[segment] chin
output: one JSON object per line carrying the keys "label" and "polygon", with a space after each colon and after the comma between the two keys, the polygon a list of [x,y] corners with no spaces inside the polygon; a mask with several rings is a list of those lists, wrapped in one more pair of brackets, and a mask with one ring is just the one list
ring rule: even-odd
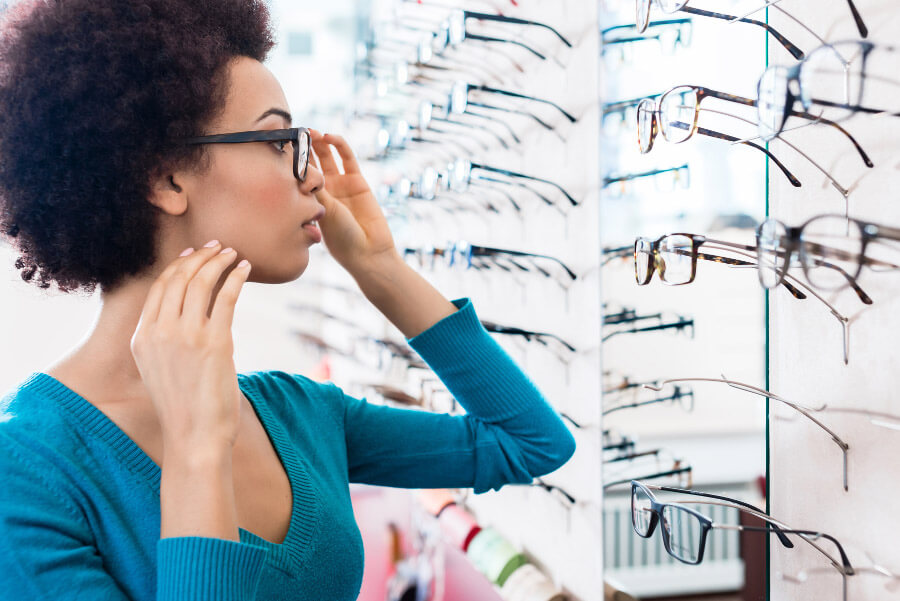
{"label": "chin", "polygon": [[276,266],[267,267],[267,269],[256,270],[255,267],[251,267],[251,272],[248,278],[247,282],[270,284],[281,284],[291,282],[297,280],[306,270],[309,264],[309,253],[303,253],[303,256],[297,256],[295,261],[290,264],[283,264]]}

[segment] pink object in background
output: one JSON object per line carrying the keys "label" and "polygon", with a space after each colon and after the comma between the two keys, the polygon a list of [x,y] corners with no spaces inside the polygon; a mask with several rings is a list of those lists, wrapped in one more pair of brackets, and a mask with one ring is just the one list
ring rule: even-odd
{"label": "pink object in background", "polygon": [[454,504],[444,508],[440,514],[438,519],[442,530],[446,537],[448,542],[461,551],[466,551],[471,541],[481,529],[472,516],[461,507]]}
{"label": "pink object in background", "polygon": [[[402,531],[404,540],[411,540],[411,517],[414,503],[418,502],[410,490],[366,486],[353,484],[351,488],[351,497],[355,515],[362,536],[365,553],[365,562],[362,586],[357,601],[384,601],[386,596],[386,584],[393,572],[390,523],[396,524]],[[442,598],[433,601],[503,601],[496,587],[472,565],[462,550],[446,541],[444,551],[446,581]]]}

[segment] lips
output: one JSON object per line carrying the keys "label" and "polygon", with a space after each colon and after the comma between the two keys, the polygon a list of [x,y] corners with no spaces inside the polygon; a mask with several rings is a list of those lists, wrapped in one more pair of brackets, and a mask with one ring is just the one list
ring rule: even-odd
{"label": "lips", "polygon": [[316,214],[313,218],[303,223],[302,228],[312,239],[314,243],[319,243],[323,239],[317,223],[320,218],[324,216],[325,210],[323,206]]}
{"label": "lips", "polygon": [[324,216],[326,211],[324,207],[320,207],[320,208],[313,217],[308,220],[303,222],[301,226],[305,226],[311,224],[317,225],[318,220]]}

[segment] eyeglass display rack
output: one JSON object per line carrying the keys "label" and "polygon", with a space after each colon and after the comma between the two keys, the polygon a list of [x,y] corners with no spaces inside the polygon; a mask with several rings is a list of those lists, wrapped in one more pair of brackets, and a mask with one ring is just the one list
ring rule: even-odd
{"label": "eyeglass display rack", "polygon": [[[874,302],[864,306],[849,289],[827,297],[849,320],[849,362],[845,365],[840,354],[841,333],[830,314],[793,305],[782,291],[770,293],[769,328],[769,389],[797,402],[828,407],[819,418],[847,443],[847,491],[833,484],[841,478],[840,452],[815,428],[775,412],[770,420],[770,511],[790,524],[818,528],[840,540],[857,574],[846,578],[847,601],[873,601],[900,597],[900,555],[896,542],[900,521],[890,501],[900,492],[895,463],[885,459],[900,452],[900,408],[896,396],[898,354],[894,333],[898,331],[900,280],[896,272],[864,269],[858,281]],[[849,216],[892,227],[900,226],[900,208],[893,202],[900,177],[897,167],[900,118],[857,115],[841,123],[868,153],[874,166],[867,169],[823,127],[809,127],[783,135],[792,143],[815,154],[816,161],[851,191],[846,203],[812,165],[798,165],[798,177],[810,179],[811,185],[791,190],[772,173],[769,180],[769,215],[795,227],[817,214],[849,212]],[[867,63],[865,95],[858,102],[864,107],[897,107],[899,52],[889,50],[900,38],[900,7],[894,2],[863,0],[854,4],[869,28],[865,41],[876,45]],[[771,599],[842,599],[842,578],[812,549],[785,549],[771,542]],[[795,15],[810,28],[825,35],[828,42],[862,41],[844,2],[800,4]],[[800,35],[797,24],[773,10],[769,22],[789,35]],[[872,245],[866,256],[880,256],[896,263],[900,255],[895,246]],[[769,44],[769,64],[791,65],[781,48]],[[775,139],[769,146],[773,153],[783,152],[784,142]]]}
{"label": "eyeglass display rack", "polygon": [[[370,31],[359,49],[354,110],[343,125],[388,216],[399,247],[410,248],[409,261],[450,298],[471,297],[482,320],[498,325],[496,339],[525,370],[571,427],[579,448],[567,465],[530,486],[511,485],[479,496],[458,491],[457,501],[479,524],[500,533],[569,599],[690,597],[711,593],[737,599],[842,599],[841,580],[809,544],[782,548],[773,536],[713,530],[700,565],[685,565],[666,553],[659,533],[642,539],[632,529],[630,480],[672,471],[675,476],[645,479],[647,483],[679,485],[756,505],[795,528],[808,528],[838,537],[862,571],[848,581],[847,599],[884,599],[900,568],[885,532],[898,530],[890,509],[890,449],[897,449],[896,422],[875,415],[891,415],[891,328],[897,287],[889,273],[872,274],[866,289],[876,301],[861,313],[841,295],[823,295],[851,315],[850,362],[844,365],[836,319],[817,298],[795,299],[785,288],[763,291],[749,255],[709,247],[702,252],[733,260],[698,260],[694,282],[668,287],[656,274],[646,286],[637,286],[631,249],[636,238],[684,232],[753,246],[755,226],[771,214],[794,226],[814,214],[846,208],[822,170],[850,187],[849,214],[887,225],[900,223],[890,205],[894,121],[854,119],[845,125],[876,164],[863,170],[849,143],[821,124],[783,134],[790,144],[756,139],[756,109],[718,98],[704,99],[696,121],[706,131],[676,144],[658,132],[650,153],[638,150],[635,100],[658,96],[676,85],[700,86],[729,95],[756,98],[756,82],[767,65],[798,62],[759,25],[709,17],[697,12],[665,14],[654,4],[647,33],[635,31],[633,2],[467,2],[450,4],[386,1],[372,5]],[[377,312],[345,291],[354,285],[322,256],[318,269],[321,306],[355,325],[319,319],[314,345],[329,340],[347,353],[330,353],[332,379],[350,392],[379,401],[376,384],[414,399],[424,411],[462,412],[436,379],[405,353],[401,336]],[[826,7],[801,2],[785,7],[803,26],[773,9],[751,14],[806,51],[819,45],[812,32],[830,41],[860,37],[847,2]],[[665,379],[720,378],[766,389],[799,403],[869,411],[822,411],[814,417],[847,442],[848,491],[841,488],[842,453],[821,428],[761,396],[721,382],[683,382],[680,394]],[[552,256],[578,274],[572,283],[548,266],[457,253],[464,243]],[[853,4],[867,19],[874,42],[896,39],[896,9],[884,0],[861,0]],[[746,528],[760,525],[733,508],[691,505],[720,525]],[[761,148],[783,164],[803,186],[793,186]],[[727,9],[741,16],[758,6],[734,1]],[[532,21],[530,25],[486,18],[486,13]],[[630,449],[622,454],[603,450],[619,444]],[[747,138],[762,148],[730,142]]]}
{"label": "eyeglass display rack", "polygon": [[[458,504],[484,529],[499,535],[547,579],[544,585],[513,585],[513,575],[501,574],[511,585],[493,581],[497,599],[545,592],[551,584],[555,599],[599,599],[602,594],[601,528],[599,295],[599,117],[597,63],[599,55],[596,8],[571,0],[550,5],[531,2],[374,2],[369,28],[359,48],[353,109],[343,127],[389,219],[398,248],[409,249],[407,260],[449,298],[469,297],[496,341],[519,363],[554,408],[578,420],[576,453],[566,466],[530,485],[510,485],[482,494],[456,490]],[[380,403],[372,383],[407,392],[424,410],[454,413],[463,412],[428,369],[410,368],[399,350],[373,341],[380,339],[405,347],[401,334],[379,315],[337,288],[354,287],[323,254],[311,263],[310,276],[321,282],[318,302],[333,315],[350,319],[358,328],[327,318],[311,330],[322,340],[350,349],[350,337],[369,341],[355,347],[379,358],[363,366],[353,352],[330,356],[331,379],[350,393]],[[525,256],[493,253],[471,256],[459,251],[477,246],[529,253]],[[500,13],[513,21],[489,18]]]}

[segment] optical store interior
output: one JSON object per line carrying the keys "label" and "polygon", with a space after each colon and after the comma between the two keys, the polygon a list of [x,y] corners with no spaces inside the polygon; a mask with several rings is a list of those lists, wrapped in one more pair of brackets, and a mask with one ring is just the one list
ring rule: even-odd
{"label": "optical store interior", "polygon": [[[900,379],[900,4],[895,0],[339,0],[322,3],[271,1],[278,41],[265,64],[281,83],[296,125],[341,135],[352,148],[405,261],[448,299],[470,298],[485,329],[525,373],[560,417],[576,441],[575,453],[559,470],[494,490],[406,488],[350,483],[350,496],[366,554],[359,601],[873,601],[900,600],[900,471]],[[335,384],[352,397],[405,410],[465,415],[467,411],[321,243],[300,279],[276,286],[245,285],[233,319],[236,371],[280,370]],[[8,390],[76,344],[98,312],[100,298],[35,290],[13,267],[18,251],[0,244],[0,337],[17,345],[0,363],[0,390]]]}

